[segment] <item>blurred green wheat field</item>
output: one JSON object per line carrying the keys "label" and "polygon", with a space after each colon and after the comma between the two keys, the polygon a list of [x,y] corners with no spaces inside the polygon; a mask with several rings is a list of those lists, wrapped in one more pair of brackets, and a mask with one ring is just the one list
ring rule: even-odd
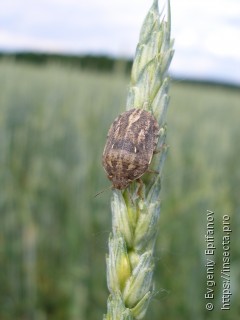
{"label": "blurred green wheat field", "polygon": [[[0,320],[56,320],[90,320],[101,319],[106,309],[107,290],[105,276],[105,255],[107,251],[107,240],[111,227],[110,202],[111,191],[107,191],[94,199],[95,194],[110,185],[101,166],[101,156],[108,128],[115,117],[125,109],[128,78],[117,74],[104,74],[82,71],[51,64],[41,68],[2,60],[0,64],[0,279]],[[173,82],[170,91],[171,98],[168,115],[168,136],[169,152],[165,165],[162,183],[162,209],[156,255],[156,294],[149,309],[148,319],[237,319],[240,308],[240,296],[239,292],[240,272],[239,234],[240,230],[240,169],[239,165],[240,153],[240,91],[228,88]],[[220,274],[222,267],[222,216],[229,214],[231,221],[231,311],[221,311],[222,285]],[[205,310],[205,295],[207,289],[205,243],[207,209],[214,211],[215,269],[214,303],[215,309],[211,312]]]}

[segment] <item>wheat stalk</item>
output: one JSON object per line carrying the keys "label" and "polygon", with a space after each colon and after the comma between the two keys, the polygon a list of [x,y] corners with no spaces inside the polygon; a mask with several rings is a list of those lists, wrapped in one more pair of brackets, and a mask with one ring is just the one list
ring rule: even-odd
{"label": "wheat stalk", "polygon": [[153,113],[160,126],[160,136],[158,142],[159,153],[154,156],[150,168],[159,172],[156,176],[148,174],[144,176],[141,195],[138,194],[139,187],[135,181],[125,191],[114,190],[111,202],[112,216],[112,232],[109,238],[109,253],[107,257],[107,282],[110,293],[108,300],[107,312],[103,320],[119,320],[142,319],[147,311],[148,305],[153,294],[153,278],[154,260],[153,253],[158,227],[158,223],[160,212],[160,200],[159,196],[161,185],[161,173],[167,150],[165,142],[166,134],[165,116],[169,100],[168,92],[169,80],[166,74],[173,55],[173,42],[170,35],[170,3],[168,3],[166,20],[158,11],[158,0],[154,0],[152,5],[143,23],[132,69],[130,86],[127,101],[127,109],[138,108],[143,108]]}

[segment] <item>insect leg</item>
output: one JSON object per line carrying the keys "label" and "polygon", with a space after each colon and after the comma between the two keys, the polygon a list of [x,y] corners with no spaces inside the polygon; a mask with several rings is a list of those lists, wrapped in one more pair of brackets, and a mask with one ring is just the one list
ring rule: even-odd
{"label": "insect leg", "polygon": [[137,181],[139,184],[139,186],[137,191],[137,195],[142,199],[144,199],[143,193],[144,187],[144,186],[143,182],[141,178],[140,178],[136,179],[136,183]]}
{"label": "insect leg", "polygon": [[150,169],[148,169],[147,168],[146,173],[150,173],[159,174],[159,171]]}

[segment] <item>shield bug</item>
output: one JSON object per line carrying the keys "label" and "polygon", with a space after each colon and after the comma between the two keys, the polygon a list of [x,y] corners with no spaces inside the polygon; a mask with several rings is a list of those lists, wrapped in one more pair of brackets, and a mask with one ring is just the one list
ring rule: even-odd
{"label": "shield bug", "polygon": [[133,181],[140,178],[148,169],[157,144],[159,133],[159,127],[158,123],[151,113],[142,109],[132,109],[119,115],[112,124],[109,130],[105,147],[103,152],[102,161],[103,166],[109,178],[112,182],[112,187],[120,190],[124,189]]}

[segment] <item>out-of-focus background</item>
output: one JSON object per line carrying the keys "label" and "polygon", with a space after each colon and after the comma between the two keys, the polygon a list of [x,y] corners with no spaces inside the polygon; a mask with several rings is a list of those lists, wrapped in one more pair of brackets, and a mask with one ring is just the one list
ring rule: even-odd
{"label": "out-of-focus background", "polygon": [[[147,0],[118,1],[90,0],[86,2],[74,0],[12,0],[1,4],[0,17],[0,306],[0,320],[92,320],[99,319],[106,310],[107,291],[105,269],[105,258],[108,236],[111,229],[110,190],[94,198],[95,194],[109,185],[101,166],[101,156],[108,129],[113,120],[120,112],[124,111],[132,61],[141,25],[151,3]],[[240,307],[240,260],[239,243],[240,223],[240,166],[240,132],[239,128],[240,110],[240,48],[238,44],[240,36],[240,4],[239,0],[200,1],[172,0],[172,32],[175,39],[175,54],[170,71],[172,79],[170,94],[171,98],[167,120],[169,152],[164,169],[162,185],[162,208],[156,252],[155,287],[156,293],[147,314],[148,319],[233,319],[238,319]],[[231,233],[230,246],[231,294],[230,311],[221,311],[222,301],[223,236],[222,223],[224,214],[230,217]],[[207,291],[206,248],[207,210],[214,211],[215,268],[214,273],[214,299],[210,301],[203,298]],[[206,302],[214,302],[214,310],[210,312],[206,310]]]}

